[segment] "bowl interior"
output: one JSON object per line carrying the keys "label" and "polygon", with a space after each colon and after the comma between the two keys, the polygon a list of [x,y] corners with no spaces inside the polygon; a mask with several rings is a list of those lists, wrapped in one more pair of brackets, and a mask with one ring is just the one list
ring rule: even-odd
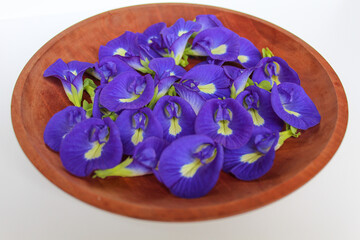
{"label": "bowl interior", "polygon": [[[338,119],[338,100],[331,76],[319,60],[320,55],[315,55],[309,46],[293,35],[269,23],[247,15],[223,9],[198,5],[172,4],[154,4],[125,8],[98,15],[73,26],[60,34],[45,45],[30,61],[20,76],[14,92],[13,107],[13,119],[15,131],[20,143],[28,157],[45,176],[65,191],[82,200],[101,208],[114,212],[134,217],[159,220],[195,220],[221,217],[249,210],[263,205],[287,194],[304,183],[320,169],[316,170],[313,174],[300,182],[298,176],[310,166],[322,153],[332,136]],[[109,178],[104,180],[74,177],[64,170],[58,154],[46,147],[43,140],[43,133],[48,120],[57,112],[70,105],[59,81],[54,78],[46,78],[42,76],[45,69],[60,57],[66,62],[74,60],[96,62],[99,47],[126,31],[141,32],[152,24],[162,21],[169,26],[182,17],[186,20],[191,20],[200,14],[215,14],[226,27],[253,42],[258,49],[269,47],[275,55],[285,59],[299,75],[302,86],[318,108],[322,118],[320,124],[302,133],[299,139],[289,139],[281,149],[277,151],[273,167],[267,174],[258,180],[249,182],[239,181],[230,175],[222,173],[216,186],[207,196],[197,199],[181,199],[173,196],[152,176],[129,178]],[[322,166],[330,159],[332,154]]]}

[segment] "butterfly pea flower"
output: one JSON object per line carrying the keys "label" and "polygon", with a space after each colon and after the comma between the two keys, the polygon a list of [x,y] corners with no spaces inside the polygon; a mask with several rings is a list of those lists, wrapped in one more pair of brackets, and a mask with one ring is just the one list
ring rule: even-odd
{"label": "butterfly pea flower", "polygon": [[172,194],[182,198],[196,198],[206,195],[215,185],[218,179],[223,163],[223,149],[221,145],[216,143],[210,138],[204,135],[189,135],[180,138],[174,141],[167,147],[163,151],[159,161],[157,174],[155,176],[169,189]]}
{"label": "butterfly pea flower", "polygon": [[249,86],[242,92],[238,95],[236,99],[250,114],[253,120],[253,124],[257,127],[265,127],[272,130],[281,131],[284,125],[284,123],[277,115],[274,111],[271,104],[271,93],[265,90],[253,85],[254,86]]}
{"label": "butterfly pea flower", "polygon": [[240,51],[238,56],[237,57],[236,62],[240,63],[244,68],[248,68],[255,67],[259,62],[262,58],[262,56],[259,50],[255,47],[253,43],[247,39],[242,37],[240,37]]}
{"label": "butterfly pea flower", "polygon": [[113,112],[117,112],[123,109],[136,109],[140,108],[144,106],[150,102],[153,96],[154,92],[154,82],[150,74],[143,76],[136,72],[125,72],[118,75],[110,82],[105,86],[101,92],[100,97],[100,104],[109,110]]}
{"label": "butterfly pea flower", "polygon": [[269,171],[273,164],[274,159],[275,155],[275,147],[278,141],[279,137],[279,133],[276,131],[268,129],[264,127],[255,128],[249,141],[246,145],[240,148],[236,149],[224,149],[224,159],[223,170],[228,173],[232,173],[235,177],[241,180],[249,181],[257,179],[261,177]]}
{"label": "butterfly pea flower", "polygon": [[67,64],[61,59],[58,59],[57,61],[48,67],[45,71],[43,75],[45,77],[50,77],[50,76],[58,78],[62,84],[66,94],[71,102],[76,106],[80,107],[83,93],[83,75],[86,70],[93,67],[93,64],[85,62],[76,61],[72,61]]}
{"label": "butterfly pea flower", "polygon": [[192,49],[188,51],[189,55],[198,56],[209,56],[213,59],[221,60],[226,61],[232,61],[236,60],[239,55],[240,51],[240,47],[241,41],[240,37],[232,31],[224,27],[213,27],[205,30],[199,33],[193,40]]}
{"label": "butterfly pea flower", "polygon": [[272,87],[275,83],[278,85],[284,82],[291,82],[300,85],[300,80],[297,73],[282,59],[279,57],[266,57],[262,59],[257,65],[253,73],[252,78],[253,81],[259,84],[264,81],[270,82]]}
{"label": "butterfly pea flower", "polygon": [[226,75],[230,80],[232,84],[230,89],[231,91],[230,97],[235,99],[245,88],[249,78],[253,70],[252,68],[246,69],[242,69],[232,66],[223,66],[224,71]]}
{"label": "butterfly pea flower", "polygon": [[138,34],[127,31],[117,38],[110,41],[104,46],[100,46],[99,51],[99,60],[101,61],[103,57],[113,56],[117,55],[126,63],[133,68],[139,71],[146,73],[148,72],[148,69],[142,65],[140,57],[140,50],[138,42]]}
{"label": "butterfly pea flower", "polygon": [[179,96],[183,98],[190,103],[197,114],[204,103],[207,99],[216,98],[226,98],[230,97],[230,82],[227,76],[226,76],[222,67],[215,65],[208,64],[204,65],[199,65],[193,68],[189,72],[185,73],[179,83],[174,84],[175,89]]}
{"label": "butterfly pea flower", "polygon": [[171,142],[180,137],[187,135],[195,134],[194,125],[196,115],[189,103],[183,99],[179,97],[175,96],[164,96],[158,101],[153,110],[154,114],[162,125],[163,133],[163,137],[166,141]]}
{"label": "butterfly pea flower", "polygon": [[116,124],[120,130],[122,143],[124,148],[124,154],[132,155],[136,146],[147,138],[152,136],[160,138],[164,137],[163,136],[163,130],[161,124],[155,116],[151,109],[145,107],[139,109],[123,110],[119,115],[116,121]]}
{"label": "butterfly pea flower", "polygon": [[157,167],[158,161],[163,150],[166,146],[166,142],[160,138],[154,137],[150,137],[145,140],[137,145],[135,148],[133,156],[126,159],[118,165],[113,168],[104,170],[96,170],[94,177],[99,177],[103,179],[110,176],[131,177],[140,176],[145,175],[152,174],[154,169]]}
{"label": "butterfly pea flower", "polygon": [[96,118],[90,118],[79,123],[72,129],[70,133],[65,136],[60,147],[60,157],[63,165],[67,171],[76,176],[83,177],[88,176],[95,170],[112,168],[113,167],[120,163],[122,156],[122,144],[119,130],[113,121],[109,118],[104,118],[103,120]]}
{"label": "butterfly pea flower", "polygon": [[101,83],[106,83],[110,81],[116,76],[121,73],[128,71],[136,71],[132,68],[126,63],[119,58],[120,57],[116,55],[114,56],[103,57],[99,62],[94,64],[95,69],[96,73],[100,76]]}
{"label": "butterfly pea flower", "polygon": [[196,18],[195,22],[200,24],[201,25],[201,29],[197,32],[200,32],[207,29],[215,27],[223,27],[223,25],[219,19],[214,15],[209,14],[207,15],[200,15],[196,16]]}
{"label": "butterfly pea flower", "polygon": [[139,34],[138,40],[140,45],[149,47],[152,51],[156,52],[157,54],[161,56],[165,56],[167,53],[165,50],[166,47],[163,39],[161,35],[161,31],[165,28],[166,28],[166,24],[164,22],[160,22],[155,24],[154,24],[149,27],[141,34]]}
{"label": "butterfly pea flower", "polygon": [[320,122],[321,117],[315,105],[309,97],[301,86],[294,83],[285,82],[277,86],[276,83],[273,87],[271,94],[271,103],[273,108],[275,112],[282,120],[295,128],[305,130],[316,125]]}
{"label": "butterfly pea flower", "polygon": [[253,122],[250,114],[243,108],[239,102],[230,98],[225,100],[215,99],[211,99],[206,102],[201,109],[195,121],[195,132],[198,134],[204,134],[212,138],[216,142],[227,148],[232,149],[240,148],[242,146],[250,139],[253,127]]}
{"label": "butterfly pea flower", "polygon": [[75,125],[81,122],[86,119],[86,113],[84,109],[80,107],[73,106],[69,106],[64,109],[54,114],[47,124],[45,128],[44,135],[44,142],[53,150],[59,152],[61,143],[64,138],[72,129]]}
{"label": "butterfly pea flower", "polygon": [[201,25],[192,21],[185,21],[182,17],[176,21],[175,24],[168,28],[164,28],[161,32],[164,42],[168,50],[169,54],[175,61],[176,65],[179,65],[181,60],[189,38],[195,32],[200,31]]}

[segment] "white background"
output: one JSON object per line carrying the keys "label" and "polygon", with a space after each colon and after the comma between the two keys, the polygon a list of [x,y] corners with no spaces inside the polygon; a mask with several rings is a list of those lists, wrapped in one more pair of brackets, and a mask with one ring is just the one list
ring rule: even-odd
{"label": "white background", "polygon": [[9,2],[0,0],[0,66],[1,72],[0,103],[2,113],[0,118],[1,128],[0,145],[1,149],[0,194],[0,239],[155,239],[205,239],[209,240],[246,239],[360,239],[360,172],[359,142],[360,100],[360,68],[358,59],[360,55],[360,31],[359,2],[347,0],[318,1],[314,0],[288,1],[275,0],[253,1],[238,0],[228,1],[197,0],[196,3],[219,6],[247,13],[271,22],[293,33],[311,45],[327,60],[337,73],[345,89],[349,104],[349,120],[347,132],[342,144],[334,157],[322,171],[300,189],[276,202],[251,212],[222,219],[201,222],[185,223],[167,223],[138,220],[113,214],[84,203],[63,192],[40,174],[25,156],[16,139],[11,125],[10,106],[12,92],[18,76],[27,62],[38,49],[59,32],[84,19],[105,11],[126,6],[146,3],[150,1],[134,1],[130,2],[89,0],[84,1],[66,0],[57,1],[39,0],[13,0]]}

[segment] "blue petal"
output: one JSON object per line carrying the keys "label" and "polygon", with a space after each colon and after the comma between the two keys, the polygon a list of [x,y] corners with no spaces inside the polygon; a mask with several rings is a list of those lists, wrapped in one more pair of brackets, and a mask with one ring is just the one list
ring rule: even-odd
{"label": "blue petal", "polygon": [[188,102],[191,106],[196,114],[199,112],[205,102],[204,98],[199,95],[198,92],[195,91],[185,86],[180,84],[174,83],[173,85],[175,88],[177,94],[182,98]]}
{"label": "blue petal", "polygon": [[[257,127],[265,127],[272,130],[281,131],[284,125],[284,123],[277,115],[274,111],[271,104],[271,94],[267,91],[256,86],[249,86],[242,92],[239,95],[236,99],[249,112],[252,117],[254,125]],[[250,103],[251,101],[256,99],[256,102]]]}
{"label": "blue petal", "polygon": [[240,38],[237,34],[226,28],[222,27],[216,27],[214,28],[210,28],[203,31],[198,34],[194,39],[193,44],[193,48],[192,50],[196,52],[196,55],[205,56],[209,56],[214,59],[222,60],[227,61],[231,61],[236,60],[239,55],[240,51]]}
{"label": "blue petal", "polygon": [[[162,127],[160,123],[149,108],[142,108],[137,110],[123,110],[119,115],[116,121],[116,125],[117,125],[120,131],[122,137],[121,138],[124,148],[124,154],[131,155],[134,153],[135,146],[146,139],[148,137],[154,136],[159,138],[163,138],[163,132]],[[138,117],[142,118],[144,120],[143,124]]]}
{"label": "blue petal", "polygon": [[135,70],[126,63],[119,58],[119,56],[108,56],[110,57],[105,57],[100,60],[98,64],[95,64],[95,69],[98,74],[99,74],[101,78],[101,82],[104,83],[110,81],[116,76],[121,73],[128,71],[133,71]]}
{"label": "blue petal", "polygon": [[[195,134],[194,128],[194,124],[196,115],[191,106],[188,102],[183,99],[179,97],[173,96],[164,96],[158,101],[154,108],[154,114],[157,118],[161,124],[163,129],[163,136],[166,141],[171,142],[180,137],[192,134]],[[177,108],[175,113],[169,111],[168,107],[174,106],[175,104]]]}
{"label": "blue petal", "polygon": [[[159,161],[158,171],[157,173],[158,177],[173,194],[179,197],[186,198],[196,198],[206,195],[215,185],[219,177],[223,162],[223,150],[221,146],[214,143],[212,139],[206,136],[200,135],[188,135],[172,142],[168,147],[164,149]],[[211,149],[210,154],[206,153],[202,154],[201,153],[208,148]]]}
{"label": "blue petal", "polygon": [[320,122],[321,117],[315,105],[312,101],[307,95],[302,87],[296,84],[288,82],[284,82],[278,86],[275,84],[273,87],[271,95],[271,103],[274,110],[277,115],[283,120],[290,125],[296,128],[300,129],[305,130],[316,125]]}
{"label": "blue petal", "polygon": [[159,159],[163,150],[166,146],[166,142],[163,139],[155,137],[149,137],[135,147],[134,154],[133,153],[134,162],[136,162],[147,168],[152,172],[152,169],[156,168],[158,164]]}
{"label": "blue petal", "polygon": [[253,73],[252,80],[255,82],[260,83],[263,81],[268,81],[273,84],[274,82],[279,85],[280,83],[287,82],[291,82],[300,85],[300,80],[297,73],[282,59],[279,57],[266,57],[261,60],[256,67]]}
{"label": "blue petal", "polygon": [[253,127],[252,119],[250,115],[236,100],[230,98],[225,100],[211,99],[206,102],[201,109],[195,121],[195,130],[197,134],[204,134],[209,136],[216,142],[227,148],[232,149],[240,148],[241,146],[245,145],[251,136]]}
{"label": "blue petal", "polygon": [[49,121],[46,126],[44,133],[44,141],[51,149],[55,151],[59,151],[61,143],[63,139],[73,128],[77,124],[82,121],[86,119],[86,113],[84,109],[80,107],[69,106],[53,115],[53,116]]}
{"label": "blue petal", "polygon": [[109,83],[105,86],[100,95],[100,104],[102,105],[111,111],[117,112],[123,109],[135,109],[140,108],[144,106],[150,102],[153,96],[154,92],[154,82],[150,75],[142,76],[136,72],[124,72],[116,77]]}
{"label": "blue petal", "polygon": [[191,80],[195,83],[198,90],[198,94],[200,94],[204,99],[230,97],[230,88],[229,90],[230,83],[229,78],[225,74],[223,68],[219,66],[210,64],[204,65],[199,65],[193,68],[183,75],[182,79],[179,83],[185,84],[185,82]]}
{"label": "blue petal", "polygon": [[81,177],[89,176],[94,170],[111,168],[120,163],[122,156],[122,147],[119,130],[115,124],[110,118],[106,118],[103,120],[96,118],[90,118],[76,125],[70,133],[65,136],[60,148],[60,157],[64,167],[68,171],[72,174]]}
{"label": "blue petal", "polygon": [[223,27],[223,25],[220,20],[219,21],[215,15],[207,14],[209,15],[200,15],[196,16],[196,23],[202,24],[201,25],[201,29],[198,31],[200,32],[209,28],[218,27]]}
{"label": "blue petal", "polygon": [[242,66],[246,68],[255,67],[257,64],[262,58],[262,56],[258,49],[254,46],[252,42],[245,38],[240,37],[240,52],[238,57],[237,58],[237,62],[241,64]]}
{"label": "blue petal", "polygon": [[232,150],[228,149],[224,149],[224,160],[223,171],[231,173],[237,178],[241,180],[250,181],[259,178],[269,171],[272,166],[275,155],[275,147],[279,138],[279,134],[277,131],[273,131],[262,127],[260,128],[255,128],[251,138],[247,144],[241,148]]}
{"label": "blue petal", "polygon": [[126,32],[117,38],[114,39],[110,41],[105,45],[107,46],[101,46],[99,50],[99,60],[101,61],[103,57],[109,56],[118,55],[122,57],[128,57],[139,56],[139,51],[137,39],[137,34],[127,31]]}
{"label": "blue petal", "polygon": [[164,28],[161,32],[164,41],[169,51],[169,53],[173,54],[174,60],[175,58],[175,63],[178,65],[181,59],[185,49],[188,40],[192,34],[193,33],[197,31],[201,28],[201,25],[192,21],[186,21],[182,18],[181,18],[177,20],[177,21],[174,25],[168,28]]}

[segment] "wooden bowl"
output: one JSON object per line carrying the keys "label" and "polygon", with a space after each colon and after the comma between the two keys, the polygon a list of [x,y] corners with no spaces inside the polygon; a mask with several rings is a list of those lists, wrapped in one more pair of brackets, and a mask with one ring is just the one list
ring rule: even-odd
{"label": "wooden bowl", "polygon": [[[89,18],[63,31],[43,46],[29,61],[18,78],[13,94],[11,110],[13,126],[19,143],[27,156],[40,172],[56,185],[68,193],[81,200],[97,207],[116,213],[137,218],[166,221],[191,221],[218,218],[236,214],[254,209],[276,200],[290,193],[305,183],[321,170],[336,152],[343,138],[347,126],[348,112],[347,100],[341,82],[332,68],[313,48],[294,35],[268,22],[239,12],[208,6],[185,4],[151,4],[124,8],[111,11]],[[286,60],[299,75],[302,86],[318,108],[322,118],[320,124],[304,132],[299,139],[289,139],[281,149],[277,151],[273,167],[266,175],[256,181],[246,182],[238,180],[228,174],[222,173],[217,184],[209,194],[201,198],[188,200],[175,197],[152,176],[129,178],[117,177],[106,179],[77,178],[66,172],[61,163],[58,153],[52,151],[44,144],[43,133],[48,120],[57,112],[71,104],[65,95],[60,82],[54,78],[44,78],[43,73],[46,68],[60,57],[66,62],[74,60],[96,62],[100,45],[104,45],[110,40],[117,37],[126,31],[141,32],[152,24],[163,21],[169,26],[182,17],[187,20],[191,20],[200,14],[215,14],[227,28],[250,40],[259,48],[268,47],[277,55]]]}

